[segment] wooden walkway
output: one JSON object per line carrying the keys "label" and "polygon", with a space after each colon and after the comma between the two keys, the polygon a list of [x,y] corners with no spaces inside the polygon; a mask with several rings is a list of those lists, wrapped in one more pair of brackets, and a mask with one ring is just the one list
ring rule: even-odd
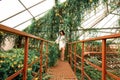
{"label": "wooden walkway", "polygon": [[67,61],[61,61],[59,60],[57,64],[55,64],[57,65],[53,67],[48,69],[48,74],[52,75],[51,79],[49,80],[77,80],[77,78],[72,70],[72,69]]}

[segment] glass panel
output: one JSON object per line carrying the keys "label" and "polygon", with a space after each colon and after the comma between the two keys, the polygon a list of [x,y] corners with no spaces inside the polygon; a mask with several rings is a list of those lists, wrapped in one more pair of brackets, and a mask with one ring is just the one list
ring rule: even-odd
{"label": "glass panel", "polygon": [[[102,20],[103,16],[105,16],[105,10],[104,6],[101,1],[99,4],[101,4],[97,9],[92,11],[92,9],[90,13],[86,12],[85,11],[84,19],[81,26],[85,28],[106,28],[119,27],[118,21],[119,17],[119,15],[110,14]],[[41,17],[45,15],[43,14],[47,13],[46,11],[52,8],[55,4],[55,0],[29,0],[31,1],[27,0],[19,0],[28,8],[38,3],[41,3],[37,5],[30,9],[28,10],[30,11],[32,15],[33,15],[38,17],[36,17],[36,18],[40,18]],[[18,0],[0,0],[0,11],[1,9],[0,16],[0,21],[1,21],[25,9]],[[32,18],[32,17],[26,10],[25,12],[18,14],[18,15],[11,18],[1,23],[2,24],[6,25],[13,28],[13,27],[17,26],[15,29],[19,29],[22,30],[28,25],[25,25],[32,22],[30,22],[31,20],[19,26],[16,25],[18,25]],[[102,36],[101,32],[106,32],[107,34],[114,33],[115,33],[117,29],[115,29],[111,30],[111,29],[108,30],[104,29],[106,30],[101,29],[103,30],[98,30],[96,31],[101,31],[97,33],[99,34],[100,33]],[[118,8],[111,13],[119,14],[118,13],[120,12],[120,8]],[[62,3],[66,1],[67,0],[59,0],[60,3]],[[87,35],[90,33],[88,32],[83,34]],[[46,13],[42,14],[41,16],[40,14],[44,12]],[[108,9],[110,6],[109,4]],[[104,34],[106,33],[102,33]],[[37,15],[38,15],[40,16],[38,16]]]}
{"label": "glass panel", "polygon": [[[90,13],[95,15],[93,16],[86,21],[82,24],[82,27],[87,28],[93,27],[94,26],[92,25],[97,23],[96,20],[97,22],[100,17],[101,19],[104,13],[105,9],[102,10],[98,13],[95,14],[94,12]],[[89,14],[88,13],[88,15],[89,15]]]}
{"label": "glass panel", "polygon": [[31,23],[31,20],[15,28],[16,29],[21,31],[28,27]]}
{"label": "glass panel", "polygon": [[[111,14],[109,15],[100,22],[95,26],[93,27],[99,28],[103,28],[101,27],[108,28],[109,26],[109,28],[114,26],[115,24],[119,23],[117,22],[119,18],[119,16]],[[116,26],[117,26],[118,25],[116,25]]]}
{"label": "glass panel", "polygon": [[0,14],[0,21],[1,21],[19,12],[25,9],[20,5],[21,4],[17,1],[19,0],[1,0],[0,3],[0,11],[1,9]]}
{"label": "glass panel", "polygon": [[9,19],[9,20],[3,22],[2,24],[6,25],[7,26],[12,27],[12,28],[21,23],[33,17],[26,11],[14,17]]}
{"label": "glass panel", "polygon": [[54,6],[54,0],[48,0],[44,2],[28,10],[30,10],[30,11],[34,16],[39,15],[39,14],[44,12],[50,9]]}
{"label": "glass panel", "polygon": [[40,2],[45,1],[46,3],[46,0],[20,0],[26,7],[27,8],[32,6]]}
{"label": "glass panel", "polygon": [[42,13],[37,15],[36,18],[37,19],[38,19],[44,16],[48,11],[46,11]]}

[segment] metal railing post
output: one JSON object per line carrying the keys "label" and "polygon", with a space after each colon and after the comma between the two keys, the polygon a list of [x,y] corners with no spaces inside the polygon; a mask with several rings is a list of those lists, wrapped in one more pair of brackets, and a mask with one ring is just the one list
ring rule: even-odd
{"label": "metal railing post", "polygon": [[81,66],[81,70],[82,68],[81,73],[81,80],[84,80],[84,42],[82,42],[82,53],[81,57],[82,55]]}
{"label": "metal railing post", "polygon": [[48,63],[48,43],[46,43],[46,70],[45,70],[47,73]]}
{"label": "metal railing post", "polygon": [[74,72],[76,75],[76,42],[74,45]]}
{"label": "metal railing post", "polygon": [[70,64],[72,67],[72,44],[69,44],[69,49],[70,47],[69,52],[70,60]]}
{"label": "metal railing post", "polygon": [[102,80],[106,80],[106,39],[105,39],[103,40],[102,41]]}
{"label": "metal railing post", "polygon": [[44,41],[41,41],[40,46],[40,78],[39,76],[40,80],[42,80],[42,67],[43,55],[43,45]]}
{"label": "metal railing post", "polygon": [[25,42],[24,55],[24,60],[23,73],[23,80],[27,80],[27,74],[28,62],[28,54],[29,42],[29,38],[27,37],[25,37]]}

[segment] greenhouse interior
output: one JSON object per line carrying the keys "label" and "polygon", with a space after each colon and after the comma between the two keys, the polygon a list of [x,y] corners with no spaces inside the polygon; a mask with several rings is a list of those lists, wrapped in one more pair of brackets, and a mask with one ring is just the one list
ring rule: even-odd
{"label": "greenhouse interior", "polygon": [[120,0],[0,0],[0,11],[1,9],[0,16],[0,80],[120,80],[120,22]]}

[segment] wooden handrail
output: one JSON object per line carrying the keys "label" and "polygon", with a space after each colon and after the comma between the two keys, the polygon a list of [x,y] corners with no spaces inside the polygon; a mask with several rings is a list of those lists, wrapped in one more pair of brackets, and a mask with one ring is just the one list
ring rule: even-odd
{"label": "wooden handrail", "polygon": [[[11,80],[17,76],[21,73],[23,73],[23,80],[27,80],[27,71],[28,67],[30,67],[31,66],[39,60],[40,64],[40,70],[39,68],[40,76],[40,80],[42,80],[42,71],[43,65],[42,61],[43,57],[42,59],[43,47],[44,43],[47,43],[46,46],[46,54],[48,54],[48,43],[50,43],[51,45],[51,41],[46,40],[42,38],[29,34],[15,29],[8,27],[4,25],[0,24],[0,31],[1,31],[14,34],[24,37],[25,37],[25,41],[24,44],[25,42],[24,49],[24,64],[23,68],[12,75],[5,79],[7,80]],[[34,38],[32,39],[40,40],[41,44],[40,45],[40,49],[39,54],[40,52],[40,57],[41,58],[37,59],[29,64],[28,63],[28,57],[29,43],[29,38]],[[47,67],[48,63],[47,65],[48,61],[46,64],[46,69]]]}
{"label": "wooden handrail", "polygon": [[[102,54],[102,52],[98,52],[94,51],[96,52],[90,51],[88,52],[84,52],[84,55],[91,54]],[[106,54],[117,54],[119,52],[106,52]]]}
{"label": "wooden handrail", "polygon": [[2,31],[11,33],[16,34],[22,36],[26,37],[24,36],[32,38],[39,40],[42,40],[46,42],[51,42],[49,41],[44,39],[33,35],[29,34],[25,32],[24,32],[11,28],[4,25],[0,24],[0,30]]}
{"label": "wooden handrail", "polygon": [[11,80],[16,76],[23,72],[23,69],[22,69],[18,71],[7,78],[5,79],[7,80]]}
{"label": "wooden handrail", "polygon": [[116,34],[115,34],[103,36],[95,38],[91,38],[83,40],[73,41],[75,42],[70,42],[67,44],[73,44],[82,42],[86,42],[98,40],[109,39],[116,38],[120,37],[120,33]]}
{"label": "wooden handrail", "polygon": [[[107,39],[118,38],[120,38],[120,32],[119,34],[115,34],[103,36],[95,38],[92,38],[84,40],[80,40],[72,42],[70,42],[68,43],[69,47],[70,47],[76,44],[77,43],[83,43],[81,44],[82,50],[81,56],[75,54],[77,58],[80,58],[81,60],[81,80],[84,80],[84,75],[85,75],[84,71],[85,73],[84,68],[84,63],[86,62],[93,67],[99,70],[100,71],[102,71],[102,77],[101,75],[102,80],[106,80],[106,74],[107,74],[113,78],[119,80],[120,78],[120,77],[115,75],[111,73],[106,70],[106,54],[111,53],[109,54],[114,54],[112,53],[117,54],[116,50],[114,53],[113,51],[111,52],[107,51],[107,48],[106,43]],[[93,51],[91,51],[85,52],[85,45],[84,47],[85,42],[93,41],[97,41],[95,40],[101,40],[102,42],[102,47],[101,52]],[[85,57],[86,54],[101,54],[102,59],[101,57],[102,61],[102,67],[100,67],[94,64],[89,61],[86,60]],[[68,52],[70,52],[70,54],[74,51],[70,48]],[[72,59],[71,56],[70,59]],[[76,62],[75,60],[74,62]]]}

